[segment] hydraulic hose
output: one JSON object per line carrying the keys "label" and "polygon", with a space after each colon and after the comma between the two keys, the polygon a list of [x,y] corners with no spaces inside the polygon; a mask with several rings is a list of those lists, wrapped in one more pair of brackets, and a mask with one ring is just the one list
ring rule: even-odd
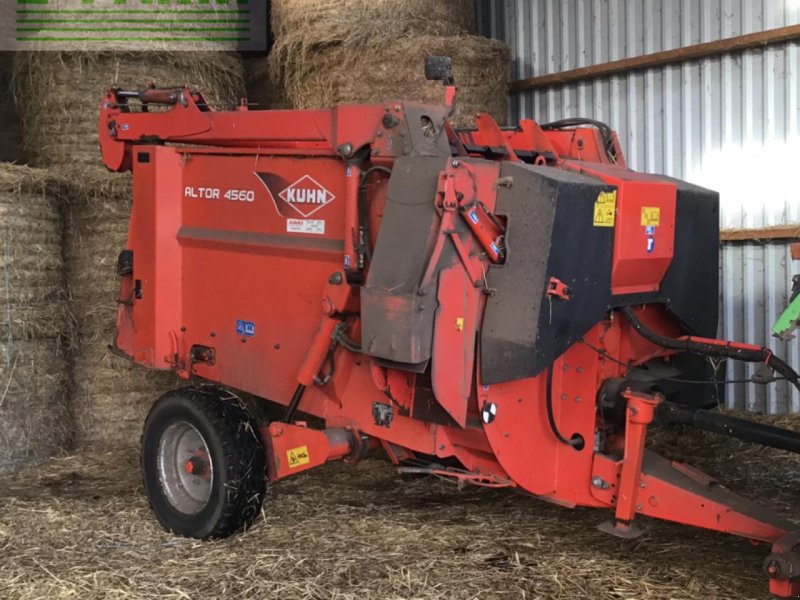
{"label": "hydraulic hose", "polygon": [[546,380],[546,393],[545,391],[547,415],[550,428],[555,437],[562,443],[574,447],[576,447],[580,442],[579,438],[573,439],[568,439],[562,435],[555,421],[552,397],[552,375],[553,367],[552,365],[547,369]]}
{"label": "hydraulic hose", "polygon": [[568,118],[540,125],[541,129],[546,130],[557,130],[585,126],[591,126],[597,128],[600,132],[604,146],[604,150],[606,154],[612,162],[616,162],[617,158],[614,145],[613,130],[605,123],[595,120],[584,118]]}
{"label": "hydraulic hose", "polygon": [[305,390],[305,385],[301,384],[298,384],[285,414],[282,420],[285,423],[290,423],[294,418]]}
{"label": "hydraulic hose", "polygon": [[370,226],[367,202],[367,189],[368,179],[371,174],[375,172],[381,172],[391,177],[392,172],[390,168],[380,165],[375,165],[363,171],[360,176],[357,199],[358,209],[358,215],[360,227],[358,244],[362,247],[367,261],[371,261],[372,250],[370,247]]}
{"label": "hydraulic hose", "polygon": [[728,358],[745,362],[764,363],[782,376],[800,391],[800,375],[783,360],[775,356],[770,349],[764,347],[758,348],[741,346],[730,342],[720,345],[694,340],[690,338],[676,339],[663,336],[647,328],[639,319],[631,307],[626,306],[619,309],[637,333],[650,342],[664,348],[684,352],[689,352],[705,356]]}
{"label": "hydraulic hose", "polygon": [[684,424],[703,430],[757,444],[800,454],[800,433],[726,415],[720,413],[665,401],[657,408],[656,415],[659,422],[666,424]]}
{"label": "hydraulic hose", "polygon": [[332,337],[333,341],[339,344],[348,350],[354,353],[361,353],[362,351],[361,345],[353,340],[346,334],[347,326],[347,322],[340,322],[334,329]]}

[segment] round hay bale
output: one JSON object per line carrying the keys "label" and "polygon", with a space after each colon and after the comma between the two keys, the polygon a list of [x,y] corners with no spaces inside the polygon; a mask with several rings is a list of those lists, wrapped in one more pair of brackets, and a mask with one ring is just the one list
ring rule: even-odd
{"label": "round hay bale", "polygon": [[287,97],[295,108],[322,108],[344,103],[370,103],[400,100],[439,104],[444,101],[444,90],[441,82],[427,81],[424,76],[424,58],[429,55],[446,55],[452,57],[454,76],[458,89],[454,122],[458,126],[470,125],[476,112],[488,112],[502,125],[507,123],[508,101],[509,47],[502,42],[478,36],[438,37],[418,36],[384,41],[359,54],[346,45],[331,46],[304,57],[289,58],[283,64],[279,63],[280,55],[272,55],[273,72],[282,74]]}
{"label": "round hay bale", "polygon": [[244,64],[246,76],[247,94],[249,109],[288,109],[290,105],[279,82],[273,77],[268,58],[264,56],[262,57],[248,58],[244,59]]}
{"label": "round hay bale", "polygon": [[68,329],[62,248],[63,229],[57,199],[52,193],[48,175],[41,171],[9,164],[0,164],[0,468],[13,467],[55,454],[69,446],[71,417],[68,405],[68,365],[64,342]]}
{"label": "round hay bale", "polygon": [[126,246],[131,203],[131,193],[116,197],[99,194],[87,194],[83,189],[67,185],[65,253],[67,272],[67,282],[75,328],[72,344],[74,371],[72,402],[76,425],[76,442],[79,447],[99,448],[137,445],[145,417],[151,405],[161,394],[181,384],[174,374],[148,370],[111,353],[108,346],[114,342],[119,290],[116,266],[118,254]]}
{"label": "round hay bale", "polygon": [[22,119],[24,148],[34,165],[53,166],[89,191],[98,185],[122,185],[122,189],[109,190],[114,194],[124,191],[124,179],[108,173],[103,165],[98,144],[98,116],[101,99],[109,87],[114,86],[143,89],[152,83],[161,86],[179,86],[187,84],[203,92],[214,108],[233,109],[244,95],[244,73],[239,56],[233,53],[211,52],[176,52],[172,53],[138,52],[32,52],[19,52],[14,61],[13,88]]}
{"label": "round hay bale", "polygon": [[[380,58],[386,58],[386,49],[395,42],[407,38],[467,36],[475,33],[475,9],[473,0],[275,0],[271,6],[271,24],[276,37],[270,56],[273,78],[287,88],[287,96],[296,109],[301,107],[292,96],[298,91],[293,89],[301,78],[319,75],[315,69],[328,63],[326,59],[338,55],[345,57],[349,65],[358,64],[354,72],[337,71],[336,76],[349,78],[360,75],[363,57],[369,57],[370,64],[376,64],[373,53],[384,51]],[[392,66],[402,55],[388,57]]]}
{"label": "round hay bale", "polygon": [[474,33],[476,29],[474,0],[271,0],[271,27],[276,38],[303,33],[312,44],[346,43],[354,47],[360,41],[378,38],[393,38],[410,35],[448,36]]}
{"label": "round hay bale", "polygon": [[[7,162],[22,162],[22,139],[20,119],[12,95],[5,93],[0,95],[0,161]],[[13,53],[9,52],[0,52],[0,89],[7,90],[11,88],[12,64]]]}

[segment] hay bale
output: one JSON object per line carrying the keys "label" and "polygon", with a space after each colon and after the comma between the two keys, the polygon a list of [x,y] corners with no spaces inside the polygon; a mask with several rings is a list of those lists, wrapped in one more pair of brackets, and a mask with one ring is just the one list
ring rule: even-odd
{"label": "hay bale", "polygon": [[456,84],[458,88],[455,125],[470,125],[475,112],[488,112],[502,125],[507,123],[508,103],[507,93],[508,81],[509,47],[502,42],[478,36],[435,37],[430,35],[381,40],[363,52],[355,52],[347,45],[334,45],[306,55],[289,55],[278,48],[279,44],[291,45],[286,40],[277,42],[271,60],[273,71],[283,82],[287,95],[294,108],[319,108],[344,103],[368,103],[402,100],[430,103],[443,103],[444,91],[441,83],[424,80],[424,58],[429,55],[446,55],[452,57]]}
{"label": "hay bale", "polygon": [[73,347],[74,357],[74,387],[71,400],[76,426],[75,442],[79,448],[104,449],[122,447],[138,447],[145,419],[150,408],[157,398],[166,392],[182,385],[181,381],[171,373],[155,372],[133,364],[109,352],[107,346],[114,338],[115,320],[109,326],[96,328],[77,338]]}
{"label": "hay bale", "polygon": [[274,79],[267,56],[248,58],[243,60],[246,75],[247,97],[250,109],[286,109],[291,107],[280,83]]}
{"label": "hay bale", "polygon": [[381,38],[388,39],[411,35],[449,36],[474,33],[476,29],[474,0],[271,0],[271,24],[273,33],[278,38],[303,32],[310,43],[321,45],[341,43],[356,47],[360,41]]}
{"label": "hay bale", "polygon": [[506,123],[509,49],[500,42],[472,35],[475,30],[475,10],[472,0],[277,0],[272,3],[272,25],[276,38],[270,57],[273,78],[281,83],[293,108],[320,108],[342,103],[368,103],[401,100],[442,103],[443,95],[442,85],[424,80],[423,65],[426,55],[447,55],[453,58],[455,75],[460,91],[457,124],[470,123],[472,112],[487,111],[502,123]]}
{"label": "hay bale", "polygon": [[99,103],[107,89],[113,85],[142,89],[153,83],[163,86],[188,84],[201,91],[215,108],[232,109],[244,95],[244,74],[240,57],[230,52],[23,52],[14,57],[13,87],[22,118],[25,147],[34,163],[52,166],[60,177],[59,190],[68,200],[64,210],[68,225],[64,239],[68,290],[75,328],[69,342],[75,369],[71,401],[76,421],[75,439],[80,446],[136,445],[146,411],[154,399],[177,384],[173,376],[146,371],[110,354],[107,348],[114,340],[118,287],[115,265],[118,254],[126,245],[131,196],[131,174],[108,173],[102,162],[97,139]]}
{"label": "hay bale", "polygon": [[66,218],[65,255],[67,271],[67,285],[75,328],[72,343],[74,374],[72,404],[76,425],[76,442],[78,446],[99,448],[137,445],[146,414],[154,400],[167,391],[181,385],[173,374],[147,370],[111,353],[107,347],[114,342],[119,290],[119,280],[116,274],[117,255],[126,246],[131,203],[131,192],[116,196],[99,193],[91,194],[69,183],[64,186],[68,201],[65,208]]}
{"label": "hay bale", "polygon": [[[21,151],[22,140],[20,119],[13,98],[10,94],[4,93],[0,95],[0,161],[7,162],[22,162]],[[5,90],[10,89],[12,68],[12,52],[0,52],[0,89]]]}
{"label": "hay bale", "polygon": [[57,199],[50,193],[48,174],[30,168],[0,163],[0,468],[12,467],[58,453],[69,445],[70,413],[66,402],[68,378],[64,337],[68,329],[61,243],[63,231]]}
{"label": "hay bale", "polygon": [[[34,165],[55,167],[67,175],[85,180],[84,189],[91,190],[100,185],[118,185],[122,180],[119,176],[108,174],[103,165],[98,144],[98,116],[101,98],[112,85],[142,89],[153,83],[162,86],[188,84],[202,91],[215,108],[232,109],[244,95],[244,73],[239,56],[233,53],[211,52],[32,52],[18,52],[14,64],[14,92],[22,118],[24,147]],[[111,192],[117,194],[125,192],[123,186]]]}

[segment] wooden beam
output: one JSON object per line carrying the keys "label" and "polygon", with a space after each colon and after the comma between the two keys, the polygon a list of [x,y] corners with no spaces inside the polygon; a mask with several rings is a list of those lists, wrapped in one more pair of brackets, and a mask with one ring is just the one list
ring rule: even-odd
{"label": "wooden beam", "polygon": [[753,229],[724,229],[720,231],[720,240],[724,242],[749,241],[765,241],[796,240],[800,239],[800,225],[788,225]]}
{"label": "wooden beam", "polygon": [[650,68],[755,48],[791,41],[800,38],[800,24],[708,42],[606,63],[514,81],[510,87],[510,93],[517,93],[531,89],[570,83],[625,73],[632,71]]}

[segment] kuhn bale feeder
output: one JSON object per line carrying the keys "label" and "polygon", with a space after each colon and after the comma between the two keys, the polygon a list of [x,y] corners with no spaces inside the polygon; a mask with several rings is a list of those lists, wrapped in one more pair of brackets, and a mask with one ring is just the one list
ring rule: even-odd
{"label": "kuhn bale feeder", "polygon": [[[199,91],[187,89],[110,90],[101,105],[100,139],[105,165],[115,171],[133,170],[134,196],[128,244],[117,262],[121,283],[115,351],[140,364],[209,382],[170,392],[157,401],[145,423],[141,463],[146,489],[159,521],[179,534],[201,538],[227,536],[250,522],[259,511],[267,484],[336,459],[356,462],[368,449],[382,448],[401,469],[433,473],[478,485],[515,487],[566,507],[591,506],[610,510],[609,534],[635,536],[634,517],[639,514],[729,533],[773,545],[765,564],[773,593],[788,597],[800,590],[800,540],[794,525],[726,490],[706,475],[644,450],[648,427],[653,421],[682,422],[797,452],[798,435],[702,410],[715,401],[714,386],[685,383],[707,379],[708,357],[758,362],[798,385],[797,373],[763,347],[715,340],[718,287],[718,195],[687,183],[628,170],[616,134],[601,123],[573,120],[543,125],[525,119],[512,129],[500,129],[489,115],[476,115],[474,129],[456,130],[447,123],[456,99],[448,59],[430,58],[425,74],[446,83],[442,107],[403,102],[299,111],[213,111]],[[261,423],[249,413],[233,389],[285,406],[282,419]]]}

